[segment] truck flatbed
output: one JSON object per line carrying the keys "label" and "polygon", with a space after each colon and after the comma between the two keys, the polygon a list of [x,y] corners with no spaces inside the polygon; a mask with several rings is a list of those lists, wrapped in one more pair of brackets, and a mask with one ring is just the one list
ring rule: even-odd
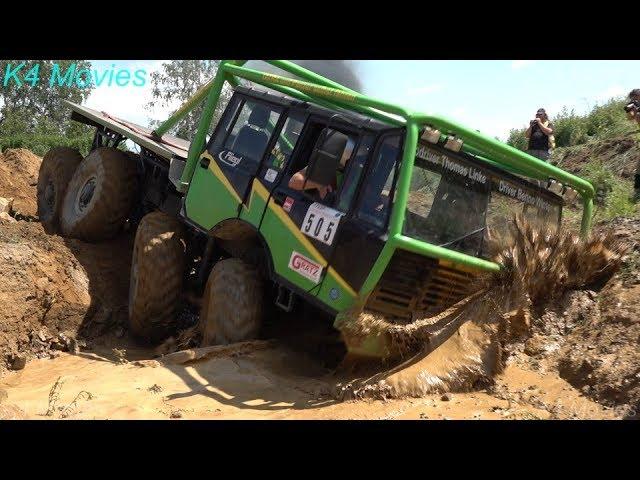
{"label": "truck flatbed", "polygon": [[187,158],[190,142],[186,140],[167,134],[163,135],[161,140],[156,138],[152,135],[152,130],[129,121],[126,121],[102,111],[99,111],[67,101],[64,102],[72,109],[72,119],[92,126],[98,127],[102,126],[121,135],[139,145],[155,153],[160,157],[169,161],[172,157]]}

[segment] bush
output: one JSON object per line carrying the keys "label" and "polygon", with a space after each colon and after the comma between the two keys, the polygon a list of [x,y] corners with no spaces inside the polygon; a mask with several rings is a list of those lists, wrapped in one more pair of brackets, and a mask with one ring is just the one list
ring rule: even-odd
{"label": "bush", "polygon": [[596,202],[598,208],[595,214],[597,220],[610,220],[616,217],[623,216],[627,217],[635,214],[637,208],[633,200],[633,187],[631,182],[619,179],[600,159],[594,159],[587,163],[580,172],[580,175],[591,183],[596,191]]}
{"label": "bush", "polygon": [[598,197],[603,197],[609,194],[613,190],[614,186],[618,181],[613,173],[600,159],[596,158],[588,162],[580,171],[580,176],[590,182],[593,186]]}
{"label": "bush", "polygon": [[16,135],[0,137],[0,152],[10,148],[23,148],[28,149],[38,156],[43,156],[52,148],[61,146],[65,146],[78,149],[83,156],[88,154],[91,146],[93,137],[91,134],[87,135],[70,137],[64,136],[57,134],[50,135],[44,134],[18,134]]}
{"label": "bush", "polygon": [[5,116],[0,124],[0,151],[10,148],[27,148],[37,155],[42,156],[53,147],[66,146],[77,149],[84,155],[88,154],[93,138],[93,129],[87,125],[71,122],[62,128],[49,119],[43,117],[36,121],[24,110],[15,109]]}

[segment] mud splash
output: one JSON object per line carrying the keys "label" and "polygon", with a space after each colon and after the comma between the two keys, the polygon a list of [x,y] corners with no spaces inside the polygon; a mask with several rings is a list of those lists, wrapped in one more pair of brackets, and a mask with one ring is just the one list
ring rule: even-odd
{"label": "mud splash", "polygon": [[478,385],[487,383],[504,368],[503,350],[510,342],[527,340],[532,334],[532,317],[539,321],[546,306],[569,290],[580,290],[603,284],[618,270],[625,250],[625,245],[608,232],[585,240],[567,232],[549,230],[540,225],[528,223],[522,216],[516,216],[512,222],[509,234],[502,242],[502,247],[494,244],[495,260],[503,266],[499,273],[482,275],[477,280],[476,293],[436,316],[421,319],[403,326],[369,312],[348,312],[337,321],[344,336],[357,337],[359,343],[364,335],[385,335],[391,347],[391,356],[397,355],[402,361],[373,374],[338,383],[336,393],[339,398],[390,398],[419,397],[436,392],[468,391]]}

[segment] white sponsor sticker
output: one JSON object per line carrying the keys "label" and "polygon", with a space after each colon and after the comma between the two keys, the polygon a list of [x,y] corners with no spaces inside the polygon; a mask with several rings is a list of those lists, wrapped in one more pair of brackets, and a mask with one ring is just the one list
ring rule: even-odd
{"label": "white sponsor sticker", "polygon": [[272,183],[276,178],[278,173],[276,170],[272,169],[268,169],[264,176],[264,179],[268,182]]}
{"label": "white sponsor sticker", "polygon": [[241,161],[243,157],[239,157],[235,156],[233,152],[224,150],[225,151],[221,151],[218,155],[219,160],[224,163],[233,167],[237,166]]}
{"label": "white sponsor sticker", "polygon": [[320,282],[321,275],[323,270],[322,266],[316,263],[305,256],[295,251],[293,251],[290,258],[288,268],[317,284]]}
{"label": "white sponsor sticker", "polygon": [[343,213],[318,203],[313,203],[307,211],[300,230],[306,235],[316,239],[321,242],[331,246],[336,231]]}

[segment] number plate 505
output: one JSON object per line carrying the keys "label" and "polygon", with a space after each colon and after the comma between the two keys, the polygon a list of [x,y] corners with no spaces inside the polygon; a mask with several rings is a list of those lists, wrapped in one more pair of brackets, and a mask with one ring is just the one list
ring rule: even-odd
{"label": "number plate 505", "polygon": [[313,203],[309,208],[302,223],[301,230],[304,234],[328,245],[332,245],[333,241],[340,219],[343,215],[343,213],[325,206],[318,203]]}

